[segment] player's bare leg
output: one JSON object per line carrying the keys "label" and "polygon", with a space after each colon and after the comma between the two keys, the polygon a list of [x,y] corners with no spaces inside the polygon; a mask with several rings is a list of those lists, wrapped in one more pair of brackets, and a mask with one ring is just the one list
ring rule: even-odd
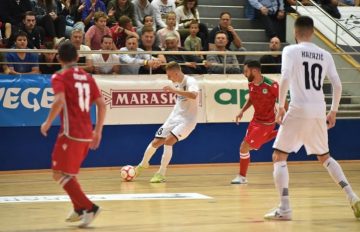
{"label": "player's bare leg", "polygon": [[159,170],[158,170],[150,181],[152,183],[158,183],[165,182],[165,177],[166,171],[172,157],[173,149],[173,145],[178,141],[176,137],[172,134],[170,134],[165,140],[164,145],[164,149]]}
{"label": "player's bare leg", "polygon": [[326,155],[318,155],[317,157],[320,162],[328,171],[333,180],[343,189],[349,201],[354,212],[355,217],[360,220],[360,201],[359,197],[355,194],[344,173],[339,163],[328,154],[324,154]]}
{"label": "player's bare leg", "polygon": [[164,144],[165,142],[165,138],[154,138],[149,144],[144,153],[143,158],[139,165],[135,168],[136,177],[138,177],[144,169],[148,168],[149,166],[149,162],[152,157],[158,148]]}
{"label": "player's bare leg", "polygon": [[278,190],[280,197],[280,202],[279,206],[273,209],[263,217],[266,219],[273,220],[291,220],[291,211],[289,199],[289,193],[288,189],[289,183],[289,174],[288,170],[287,163],[288,154],[275,149],[273,155],[273,160],[274,170],[273,175],[276,189]]}
{"label": "player's bare leg", "polygon": [[246,184],[247,182],[246,176],[249,164],[250,164],[250,153],[249,153],[252,149],[248,143],[245,140],[241,143],[239,151],[240,156],[239,173],[231,182],[231,184]]}

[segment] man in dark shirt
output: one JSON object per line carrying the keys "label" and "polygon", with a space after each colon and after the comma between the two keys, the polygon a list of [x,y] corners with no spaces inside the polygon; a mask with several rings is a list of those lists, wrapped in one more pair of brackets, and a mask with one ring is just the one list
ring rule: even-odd
{"label": "man in dark shirt", "polygon": [[12,25],[18,25],[22,22],[23,16],[26,11],[31,11],[32,9],[32,5],[30,0],[1,0],[0,3],[0,14],[1,20],[5,23],[9,23]]}
{"label": "man in dark shirt", "polygon": [[[281,56],[280,54],[278,55],[265,55],[260,58],[260,63],[262,64],[261,68],[261,72],[263,73],[270,74],[277,73],[281,73]],[[274,37],[270,39],[269,47],[270,51],[280,51],[281,49],[281,43],[279,38],[278,37]]]}
{"label": "man in dark shirt", "polygon": [[[44,74],[53,74],[60,70],[61,68],[61,64],[60,66],[58,59],[57,61],[56,53],[42,53],[39,57],[39,68],[41,73]],[[50,41],[44,44],[46,50],[47,49],[55,49],[54,43]]]}

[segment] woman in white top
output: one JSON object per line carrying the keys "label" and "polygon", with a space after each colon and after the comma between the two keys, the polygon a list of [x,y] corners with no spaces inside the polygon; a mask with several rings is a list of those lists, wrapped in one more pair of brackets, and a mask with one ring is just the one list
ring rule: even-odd
{"label": "woman in white top", "polygon": [[208,50],[208,29],[206,25],[202,23],[200,23],[200,19],[199,12],[197,8],[198,2],[197,0],[184,0],[182,4],[178,7],[177,7],[175,11],[176,15],[177,23],[178,30],[181,36],[182,45],[187,36],[189,35],[189,31],[188,29],[191,21],[196,19],[199,23],[199,31],[197,35],[200,39],[201,37],[203,50]]}

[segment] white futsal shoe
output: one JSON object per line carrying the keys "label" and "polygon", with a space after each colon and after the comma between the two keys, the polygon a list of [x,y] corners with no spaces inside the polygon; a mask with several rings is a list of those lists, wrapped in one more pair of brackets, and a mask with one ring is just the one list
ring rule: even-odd
{"label": "white futsal shoe", "polygon": [[246,178],[247,177],[244,177],[238,174],[231,182],[231,184],[247,184],[248,182]]}
{"label": "white futsal shoe", "polygon": [[81,210],[77,211],[79,210],[73,210],[69,213],[68,217],[64,220],[67,222],[76,222],[82,220],[83,215],[83,211]]}
{"label": "white futsal shoe", "polygon": [[271,210],[271,211],[264,215],[264,218],[268,220],[291,220],[292,218],[292,214],[291,209],[283,210],[278,207],[276,208]]}
{"label": "white futsal shoe", "polygon": [[99,214],[101,212],[101,208],[98,206],[94,204],[92,209],[90,210],[84,210],[84,216],[83,214],[81,225],[80,223],[79,227],[82,228],[88,227]]}

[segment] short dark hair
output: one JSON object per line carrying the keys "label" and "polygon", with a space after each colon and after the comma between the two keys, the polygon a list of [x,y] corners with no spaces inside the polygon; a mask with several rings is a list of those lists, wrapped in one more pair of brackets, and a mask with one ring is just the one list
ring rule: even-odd
{"label": "short dark hair", "polygon": [[226,32],[222,30],[218,31],[215,33],[215,39],[217,35],[220,34],[225,34],[225,35],[228,40],[228,36],[227,32]]}
{"label": "short dark hair", "polygon": [[231,12],[224,11],[226,12],[222,12],[220,13],[220,17],[218,18],[220,18],[224,15],[226,14],[230,16],[230,19],[232,17],[230,13]]}
{"label": "short dark hair", "polygon": [[142,21],[143,25],[144,24],[147,17],[151,17],[154,21],[154,19],[152,15],[145,15]]}
{"label": "short dark hair", "polygon": [[107,35],[102,36],[101,41],[102,44],[105,38],[109,38],[112,39],[112,37],[111,36],[107,34]]}
{"label": "short dark hair", "polygon": [[128,16],[124,15],[120,17],[118,21],[119,26],[123,27],[127,26],[125,25],[131,22],[131,20]]}
{"label": "short dark hair", "polygon": [[261,70],[261,63],[259,61],[255,60],[246,60],[244,63],[244,67],[245,65],[249,68],[255,68]]}
{"label": "short dark hair", "polygon": [[68,41],[61,43],[61,44],[58,49],[59,58],[61,61],[69,63],[70,62],[76,61],[77,57],[78,56],[76,47],[69,41]]}
{"label": "short dark hair", "polygon": [[24,20],[26,17],[27,16],[34,16],[35,18],[36,14],[32,11],[26,11],[23,17]]}
{"label": "short dark hair", "polygon": [[296,27],[294,28],[305,29],[313,29],[314,27],[314,23],[312,18],[308,16],[299,16],[296,20],[294,26]]}
{"label": "short dark hair", "polygon": [[174,62],[176,61],[172,61],[168,63],[165,68],[167,70],[172,70],[174,69],[181,70],[181,68],[179,64],[180,63]]}
{"label": "short dark hair", "polygon": [[155,32],[152,26],[145,26],[141,29],[141,33],[143,34],[147,32],[151,32],[155,34]]}
{"label": "short dark hair", "polygon": [[28,41],[28,34],[25,32],[21,30],[20,30],[16,32],[14,37],[16,41],[18,37],[26,37]]}

